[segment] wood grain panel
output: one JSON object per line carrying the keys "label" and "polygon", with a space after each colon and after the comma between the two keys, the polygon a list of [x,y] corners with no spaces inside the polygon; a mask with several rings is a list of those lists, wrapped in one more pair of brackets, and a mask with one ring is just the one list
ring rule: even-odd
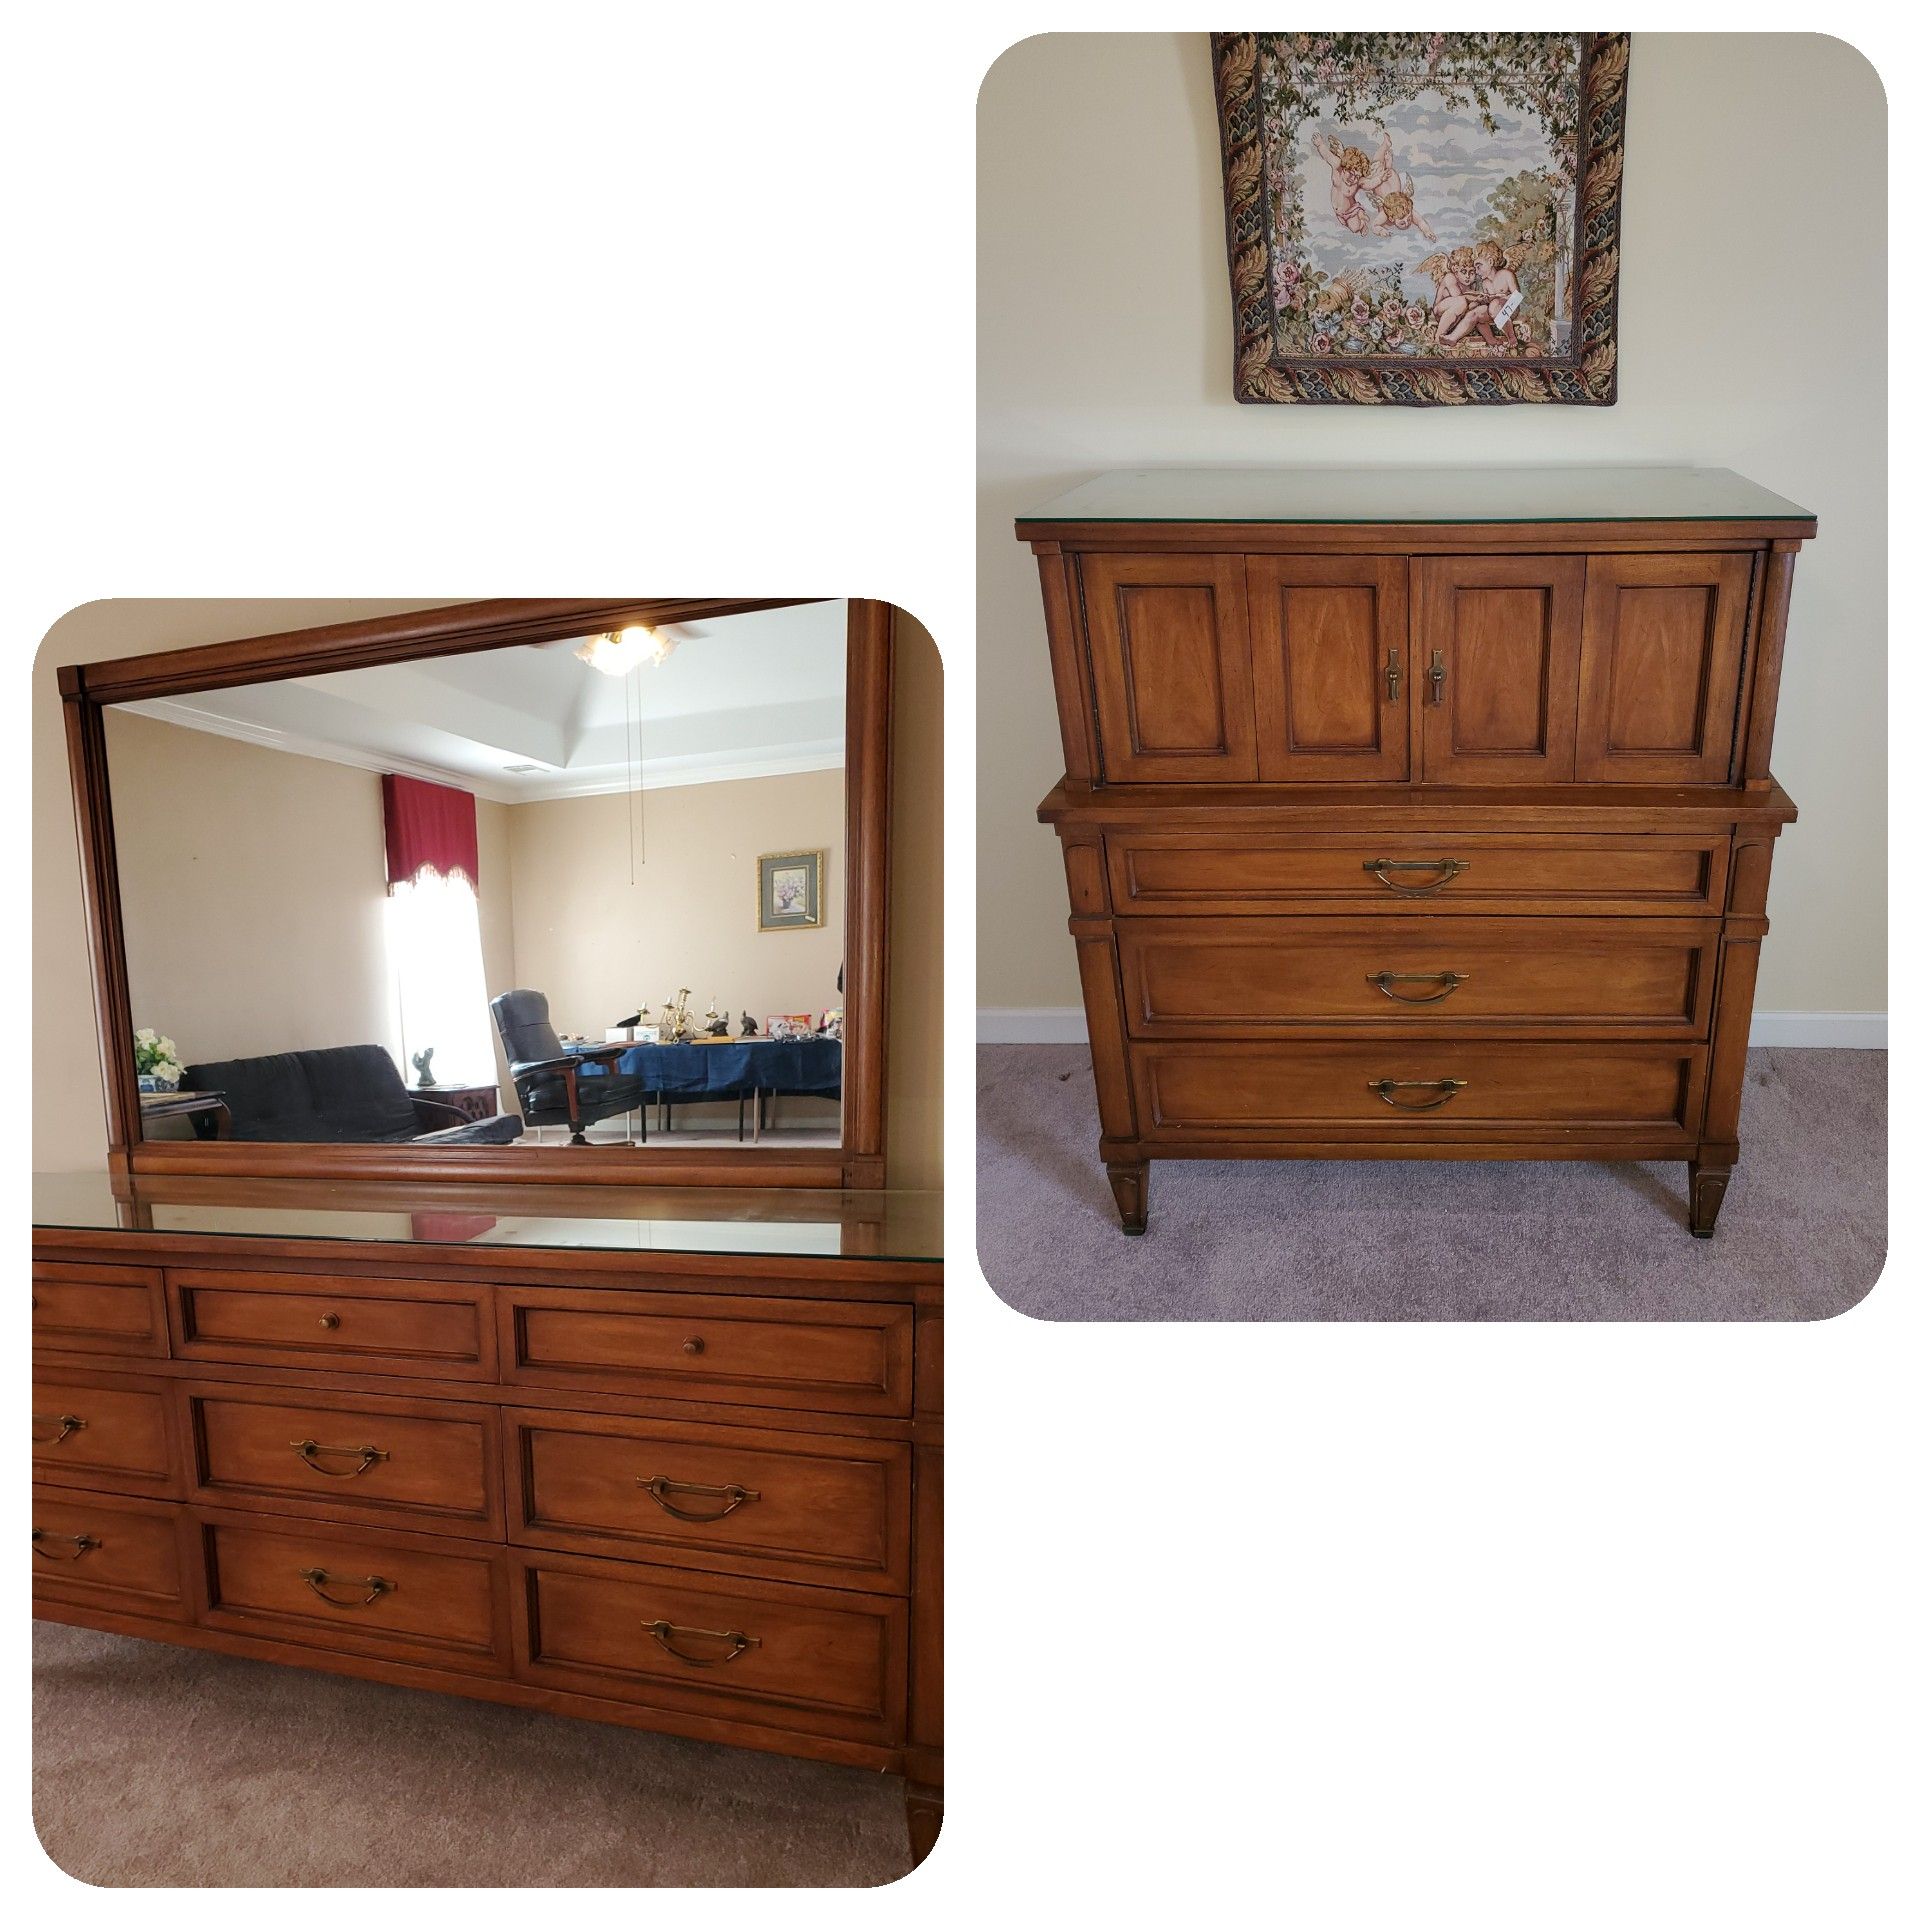
{"label": "wood grain panel", "polygon": [[482,1537],[504,1538],[493,1409],[352,1393],[259,1390],[186,1381],[180,1388],[195,1502]]}
{"label": "wood grain panel", "polygon": [[1706,1039],[1719,934],[1718,921],[1594,919],[1565,923],[1546,941],[1528,918],[1301,919],[1277,936],[1256,922],[1242,919],[1134,921],[1122,927],[1120,942],[1130,1035],[1147,1040],[1202,1034],[1256,1036],[1264,1032],[1334,1027],[1433,1028],[1551,1038],[1586,1027],[1626,1036]]}
{"label": "wood grain panel", "polygon": [[510,1537],[520,1544],[875,1591],[905,1592],[909,1570],[910,1450],[905,1443],[820,1435],[756,1434],[702,1424],[509,1408],[504,1411],[510,1479]]}
{"label": "wood grain panel", "polygon": [[1728,782],[1733,776],[1734,728],[1754,560],[1748,553],[1597,555],[1589,562],[1579,708],[1578,772],[1582,779],[1619,782]]}
{"label": "wood grain panel", "polygon": [[222,1630],[317,1646],[349,1648],[425,1665],[482,1671],[505,1671],[505,1570],[496,1547],[330,1525],[319,1521],[271,1521],[222,1514],[202,1518],[207,1590],[201,1621]]}
{"label": "wood grain panel", "polygon": [[[1624,1042],[1604,1044],[1416,1039],[1389,1035],[1374,1041],[1140,1043],[1130,1050],[1147,1139],[1184,1133],[1228,1136],[1348,1133],[1377,1137],[1405,1134],[1428,1137],[1578,1125],[1631,1127],[1643,1134],[1696,1135],[1704,1079],[1705,1047]],[[1405,1107],[1388,1104],[1370,1083],[1394,1081]],[[1408,1082],[1462,1082],[1453,1098]]]}
{"label": "wood grain panel", "polygon": [[32,1471],[35,1481],[154,1497],[177,1494],[181,1488],[172,1436],[167,1385],[164,1381],[42,1364],[33,1368]]}
{"label": "wood grain panel", "polygon": [[185,1578],[181,1510],[171,1505],[95,1492],[80,1493],[35,1485],[32,1500],[32,1585],[36,1604],[45,1599],[111,1613],[186,1619],[190,1602]]}
{"label": "wood grain panel", "polygon": [[[1115,910],[1120,916],[1362,912],[1469,915],[1520,910],[1537,914],[1717,914],[1724,894],[1729,839],[1724,830],[1665,835],[1431,833],[1422,831],[1286,836],[1252,831],[1217,833],[1141,830],[1112,830],[1106,837]],[[1422,889],[1418,897],[1394,891],[1366,863],[1380,861],[1458,864],[1450,876],[1443,864],[1388,872],[1397,887]]]}
{"label": "wood grain panel", "polygon": [[511,1385],[590,1388],[749,1404],[905,1415],[912,1406],[912,1309],[906,1306],[680,1296],[630,1296],[586,1290],[501,1288],[503,1378]]}
{"label": "wood grain panel", "polygon": [[166,1322],[157,1273],[145,1267],[60,1262],[35,1259],[32,1264],[30,1303],[32,1345],[40,1350],[163,1357],[168,1350]]}
{"label": "wood grain panel", "polygon": [[1111,780],[1184,781],[1253,778],[1257,762],[1251,703],[1251,668],[1244,565],[1237,556],[1102,555],[1085,560],[1081,573],[1100,748],[1105,775]]}
{"label": "wood grain panel", "polygon": [[1413,562],[1414,627],[1421,692],[1421,779],[1438,784],[1551,784],[1573,778],[1579,689],[1582,584],[1587,563],[1581,556],[1531,555],[1508,557],[1434,557]]}
{"label": "wood grain panel", "polygon": [[809,1594],[776,1584],[683,1575],[578,1558],[519,1556],[516,1584],[516,1669],[521,1677],[554,1687],[668,1704],[724,1717],[824,1732],[847,1738],[899,1740],[904,1730],[906,1671],[906,1602],[855,1593]]}
{"label": "wood grain panel", "polygon": [[180,1357],[223,1362],[485,1379],[493,1376],[492,1322],[484,1289],[452,1282],[296,1277],[265,1271],[169,1269],[167,1278],[176,1350]]}
{"label": "wood grain panel", "polygon": [[1399,560],[1334,555],[1250,558],[1247,565],[1259,771],[1262,780],[1404,781],[1408,773],[1409,714],[1414,686],[1408,663],[1406,562]]}

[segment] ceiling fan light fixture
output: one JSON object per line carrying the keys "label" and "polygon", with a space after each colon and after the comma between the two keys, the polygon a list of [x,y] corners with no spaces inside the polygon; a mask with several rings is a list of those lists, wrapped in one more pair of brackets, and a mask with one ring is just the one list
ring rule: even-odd
{"label": "ceiling fan light fixture", "polygon": [[576,651],[576,656],[602,673],[616,677],[625,676],[645,661],[657,666],[669,656],[677,644],[675,639],[654,629],[633,624],[617,631],[589,636]]}

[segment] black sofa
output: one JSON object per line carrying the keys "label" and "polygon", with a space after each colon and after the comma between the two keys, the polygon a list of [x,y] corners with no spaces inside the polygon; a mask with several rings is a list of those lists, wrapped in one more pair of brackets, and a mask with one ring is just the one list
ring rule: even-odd
{"label": "black sofa", "polygon": [[430,1090],[409,1093],[391,1056],[380,1045],[364,1044],[194,1064],[184,1070],[181,1089],[221,1095],[231,1114],[231,1138],[238,1140],[322,1143],[504,1144],[524,1131],[519,1115],[504,1115],[473,1123],[457,1108],[433,1100]]}

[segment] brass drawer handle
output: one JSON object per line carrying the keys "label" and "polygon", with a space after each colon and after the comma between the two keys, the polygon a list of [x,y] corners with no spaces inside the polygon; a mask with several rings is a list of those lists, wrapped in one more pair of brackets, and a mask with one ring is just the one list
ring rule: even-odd
{"label": "brass drawer handle", "polygon": [[[1470,976],[1449,970],[1437,973],[1397,973],[1384,971],[1366,975],[1367,983],[1377,986],[1384,996],[1403,1004],[1420,1005],[1434,1004],[1446,999]],[[1438,983],[1439,991],[1429,994],[1411,996],[1395,992],[1394,985],[1401,982]]]}
{"label": "brass drawer handle", "polygon": [[1437,707],[1442,704],[1444,685],[1447,675],[1441,650],[1433,649],[1428,674],[1432,689],[1432,704]]}
{"label": "brass drawer handle", "polygon": [[1399,649],[1390,647],[1388,654],[1388,664],[1386,670],[1386,696],[1388,704],[1395,704],[1399,701],[1402,672],[1399,663]]}
{"label": "brass drawer handle", "polygon": [[32,1443],[36,1446],[55,1446],[63,1442],[71,1433],[84,1430],[87,1424],[85,1420],[71,1415],[36,1415],[32,1417],[36,1424],[45,1420],[55,1420],[58,1424],[58,1431],[48,1438],[34,1437]]}
{"label": "brass drawer handle", "polygon": [[340,1316],[335,1312],[328,1311],[320,1316],[319,1325],[326,1330],[335,1330],[341,1325]]}
{"label": "brass drawer handle", "polygon": [[[1422,861],[1399,861],[1376,859],[1362,862],[1362,870],[1373,875],[1392,891],[1405,894],[1418,894],[1435,892],[1448,885],[1461,873],[1469,870],[1470,863],[1450,857],[1442,860]],[[1393,872],[1435,872],[1441,877],[1423,886],[1406,886],[1389,877]]]}
{"label": "brass drawer handle", "polygon": [[[717,1521],[724,1518],[746,1502],[760,1500],[760,1493],[737,1484],[721,1485],[675,1482],[662,1474],[642,1479],[638,1482],[663,1510],[679,1520],[700,1523]],[[726,1499],[726,1504],[716,1511],[703,1513],[688,1511],[672,1504],[667,1495],[675,1493]]]}
{"label": "brass drawer handle", "polygon": [[[356,1477],[373,1466],[390,1458],[390,1454],[371,1445],[356,1447],[328,1445],[305,1440],[288,1443],[290,1447],[310,1467],[328,1477]],[[320,1465],[318,1455],[332,1455],[356,1458],[359,1464],[349,1469],[337,1470]]]}
{"label": "brass drawer handle", "polygon": [[[57,1561],[77,1561],[89,1551],[100,1548],[103,1544],[100,1539],[85,1533],[68,1536],[51,1536],[36,1526],[32,1531],[33,1552],[40,1558]],[[63,1539],[73,1546],[74,1552],[64,1554],[45,1551],[41,1543],[49,1539]]]}
{"label": "brass drawer handle", "polygon": [[[1387,1104],[1401,1110],[1419,1112],[1431,1111],[1446,1104],[1468,1084],[1463,1080],[1447,1078],[1436,1080],[1419,1080],[1399,1081],[1388,1079],[1369,1081],[1366,1085]],[[1438,1089],[1440,1094],[1434,1100],[1417,1103],[1405,1103],[1394,1098],[1394,1093],[1407,1089]]]}
{"label": "brass drawer handle", "polygon": [[[644,1624],[666,1651],[685,1663],[705,1667],[716,1667],[728,1663],[762,1644],[758,1638],[748,1636],[736,1630],[719,1630],[678,1627],[664,1619]],[[672,1637],[676,1634],[721,1640],[730,1643],[730,1650],[718,1658],[707,1659],[687,1652],[673,1644]]]}
{"label": "brass drawer handle", "polygon": [[319,1598],[333,1606],[346,1608],[370,1606],[386,1593],[397,1590],[397,1583],[378,1575],[367,1576],[362,1584],[369,1590],[357,1600],[339,1599],[325,1591],[326,1584],[332,1577],[322,1566],[296,1570]]}

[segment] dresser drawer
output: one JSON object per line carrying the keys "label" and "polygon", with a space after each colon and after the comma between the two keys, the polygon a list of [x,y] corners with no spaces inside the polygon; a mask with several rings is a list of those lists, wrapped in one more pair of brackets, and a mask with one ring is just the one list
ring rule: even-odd
{"label": "dresser drawer", "polygon": [[1724,897],[1729,838],[1724,832],[1672,835],[1438,833],[1425,830],[1290,836],[1256,830],[1228,834],[1123,829],[1105,835],[1113,906],[1121,914],[1244,914],[1425,911],[1448,912],[1524,911],[1529,914],[1716,914]]}
{"label": "dresser drawer", "polygon": [[158,1271],[153,1268],[35,1260],[32,1265],[31,1312],[33,1346],[46,1350],[162,1357],[167,1354],[167,1332]]}
{"label": "dresser drawer", "polygon": [[505,1570],[497,1547],[448,1541],[428,1547],[415,1536],[304,1522],[277,1523],[203,1514],[209,1599],[200,1624],[223,1631],[435,1667],[494,1673],[505,1669]]}
{"label": "dresser drawer", "polygon": [[906,1677],[906,1601],[851,1593],[815,1596],[762,1582],[683,1576],[589,1560],[522,1556],[515,1580],[516,1677],[535,1684],[718,1719],[809,1731],[852,1740],[895,1742],[903,1733]]}
{"label": "dresser drawer", "polygon": [[1543,1039],[1585,1027],[1625,1036],[1707,1038],[1720,922],[1702,917],[1549,919],[1398,916],[1383,918],[1134,920],[1120,925],[1119,942],[1129,1032],[1148,1040],[1194,1035],[1244,1036],[1314,1026],[1445,1028],[1468,1024],[1494,1031],[1534,1030]]}
{"label": "dresser drawer", "polygon": [[510,1477],[509,1535],[519,1544],[652,1560],[824,1585],[905,1592],[910,1549],[910,1451],[905,1443],[797,1433],[763,1432],[680,1422],[511,1408],[504,1410]]}
{"label": "dresser drawer", "polygon": [[32,1503],[34,1598],[106,1612],[184,1620],[190,1612],[183,1576],[183,1509],[158,1502],[101,1495],[69,1494],[51,1487],[35,1486]]}
{"label": "dresser drawer", "polygon": [[1370,1041],[1142,1043],[1128,1050],[1142,1124],[1150,1139],[1439,1139],[1541,1139],[1569,1127],[1618,1129],[1636,1139],[1678,1143],[1696,1136],[1705,1077],[1705,1047],[1620,1041],[1601,1044],[1388,1038]]}
{"label": "dresser drawer", "polygon": [[373,1395],[266,1391],[182,1383],[194,1491],[198,1503],[308,1511],[316,1516],[499,1539],[503,1534],[497,1494],[495,1419],[492,1408],[436,1402],[428,1409]]}
{"label": "dresser drawer", "polygon": [[175,1351],[179,1357],[295,1368],[313,1367],[453,1379],[491,1379],[493,1374],[492,1325],[483,1290],[470,1284],[300,1277],[242,1271],[171,1270],[167,1273],[174,1314]]}
{"label": "dresser drawer", "polygon": [[499,1290],[503,1376],[508,1384],[634,1393],[716,1402],[903,1415],[912,1410],[912,1318],[909,1306],[727,1298],[552,1288],[503,1288]]}
{"label": "dresser drawer", "polygon": [[42,1363],[33,1369],[32,1468],[36,1481],[159,1497],[178,1494],[180,1487],[172,1449],[168,1383],[161,1380],[98,1373]]}

